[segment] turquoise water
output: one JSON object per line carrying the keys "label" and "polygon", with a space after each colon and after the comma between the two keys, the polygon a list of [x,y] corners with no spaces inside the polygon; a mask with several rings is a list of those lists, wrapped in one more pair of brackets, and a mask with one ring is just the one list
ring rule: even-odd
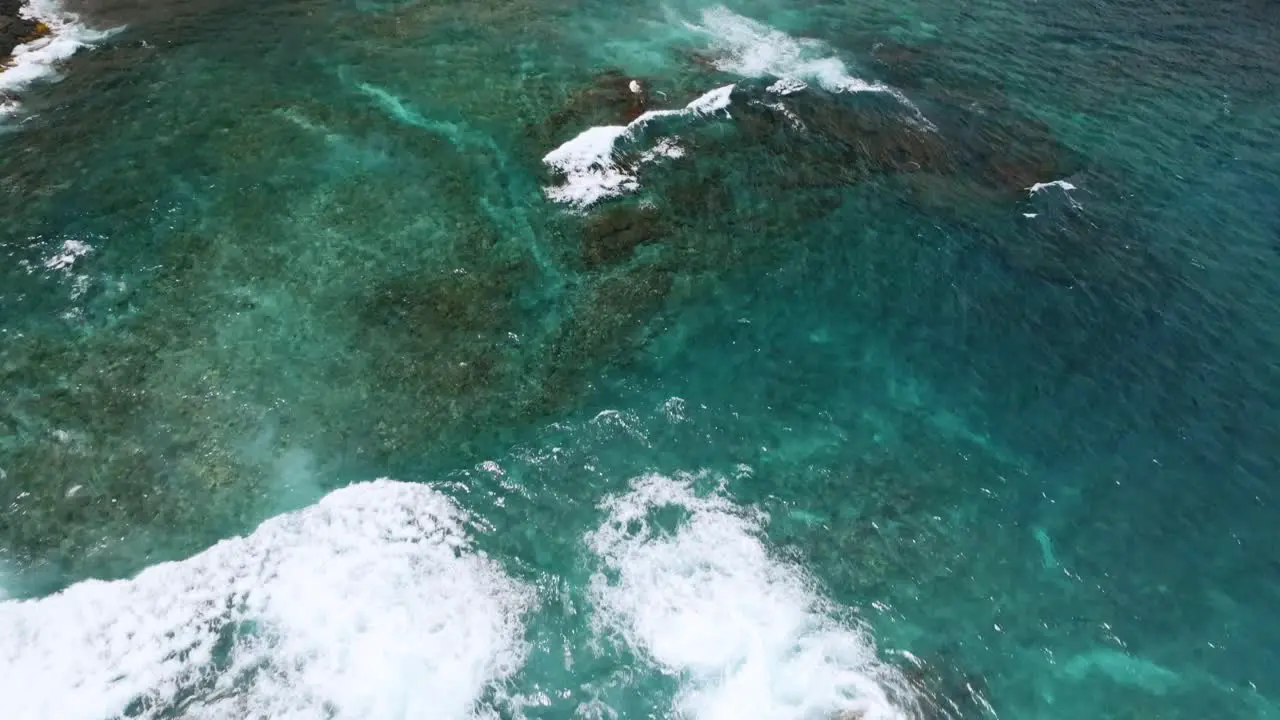
{"label": "turquoise water", "polygon": [[0,687],[12,718],[929,718],[1268,718],[1280,716],[1280,560],[1274,539],[1280,447],[1280,116],[1276,112],[1280,18],[1265,3],[1018,3],[578,2],[187,2],[153,6],[101,0],[70,8],[89,26],[119,29],[63,64],[61,80],[28,86],[0,136],[0,587]]}

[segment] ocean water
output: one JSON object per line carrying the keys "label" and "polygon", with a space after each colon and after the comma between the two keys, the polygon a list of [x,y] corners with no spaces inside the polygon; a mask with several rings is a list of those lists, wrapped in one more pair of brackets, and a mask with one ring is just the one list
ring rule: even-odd
{"label": "ocean water", "polygon": [[1280,113],[1280,13],[1267,2],[841,2],[298,0],[70,1],[33,7],[56,31],[1,74],[0,79],[0,687],[5,720],[144,718],[639,718],[809,720],[904,718],[1280,718],[1280,510]]}

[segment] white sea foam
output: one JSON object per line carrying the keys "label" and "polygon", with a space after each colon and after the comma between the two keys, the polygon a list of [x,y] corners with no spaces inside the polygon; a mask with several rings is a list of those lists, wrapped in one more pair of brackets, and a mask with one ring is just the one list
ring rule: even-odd
{"label": "white sea foam", "polygon": [[684,157],[686,153],[685,149],[681,146],[676,138],[670,137],[664,137],[659,140],[652,149],[648,150],[641,154],[641,160],[645,163],[651,162],[661,158],[668,158],[675,159]]}
{"label": "white sea foam", "polygon": [[842,93],[876,92],[889,94],[911,111],[913,124],[932,130],[933,126],[914,104],[900,91],[884,83],[867,81],[852,74],[846,65],[827,44],[818,40],[794,37],[769,25],[735,13],[722,6],[716,6],[702,11],[700,24],[687,24],[692,30],[708,35],[715,57],[712,63],[720,70],[745,77],[778,77],[767,91],[786,96],[804,89],[808,80],[831,92]]}
{"label": "white sea foam", "polygon": [[1036,183],[1026,189],[1031,194],[1035,194],[1051,187],[1058,187],[1065,192],[1070,192],[1078,188],[1066,180],[1057,180],[1049,182],[1041,183]]}
{"label": "white sea foam", "polygon": [[[605,569],[594,577],[591,590],[601,634],[616,635],[683,683],[671,716],[701,720],[798,720],[839,717],[900,718],[906,715],[894,705],[901,678],[878,660],[872,642],[863,630],[837,619],[804,572],[774,556],[761,541],[763,514],[736,506],[721,494],[700,497],[693,488],[694,478],[652,475],[636,479],[628,493],[605,500],[606,522],[586,538],[588,546],[602,561]],[[677,527],[657,528],[655,518],[682,516]]]}
{"label": "white sea foam", "polygon": [[545,193],[549,199],[582,210],[602,200],[636,191],[639,187],[637,168],[662,158],[678,158],[685,154],[675,138],[662,138],[654,148],[640,154],[636,162],[624,167],[615,160],[615,152],[619,141],[634,140],[642,127],[660,117],[694,117],[709,116],[728,109],[734,85],[730,84],[713,90],[699,97],[681,109],[648,111],[625,126],[600,126],[589,128],[544,156],[543,162],[564,176],[557,185],[546,188]]}
{"label": "white sea foam", "polygon": [[793,78],[781,78],[770,85],[767,89],[768,92],[785,96],[807,89],[808,85],[804,81]]}
{"label": "white sea foam", "polygon": [[697,114],[710,115],[728,108],[731,102],[731,97],[735,84],[729,84],[706,93],[688,104],[686,110]]}
{"label": "white sea foam", "polygon": [[55,0],[29,0],[21,13],[26,17],[41,21],[49,27],[50,32],[45,36],[19,46],[14,50],[8,66],[0,70],[0,118],[14,114],[21,107],[19,102],[5,97],[6,94],[21,90],[37,80],[57,77],[59,65],[81,49],[99,42],[113,32],[96,30],[84,25],[76,15],[65,10]]}
{"label": "white sea foam", "polygon": [[1065,198],[1070,207],[1078,211],[1084,207],[1072,193],[1080,188],[1067,181],[1062,179],[1053,181],[1034,184],[1026,189],[1030,196],[1036,196],[1051,188],[1056,188],[1061,193],[1051,193],[1043,197],[1053,198],[1059,201]]}
{"label": "white sea foam", "polygon": [[551,200],[584,208],[604,199],[635,191],[638,187],[638,179],[633,173],[618,166],[612,159],[615,143],[627,134],[627,126],[600,126],[590,128],[546,155],[542,161],[565,175],[562,185],[545,189],[547,197]]}
{"label": "white sea foam", "polygon": [[411,717],[470,718],[486,685],[518,669],[525,653],[520,618],[533,597],[489,559],[469,548],[462,513],[443,495],[427,486],[381,480],[337,490],[309,508],[269,520],[247,537],[227,540],[188,560],[157,565],[124,582],[84,581],[46,599],[0,602],[0,692],[5,720],[103,720],[121,715],[132,703],[130,718],[168,717],[176,701],[181,717],[387,720]]}
{"label": "white sea foam", "polygon": [[56,254],[45,260],[44,265],[47,269],[58,270],[67,270],[81,257],[92,252],[92,247],[81,241],[72,239],[64,241]]}
{"label": "white sea foam", "polygon": [[866,81],[851,74],[843,61],[836,57],[825,43],[814,39],[796,38],[768,25],[732,12],[721,5],[703,11],[700,24],[689,26],[710,36],[713,48],[718,54],[714,61],[718,69],[746,77],[774,76],[788,82],[781,87],[792,87],[792,92],[800,89],[793,84],[798,81],[810,80],[832,92],[889,92],[893,89],[883,84]]}

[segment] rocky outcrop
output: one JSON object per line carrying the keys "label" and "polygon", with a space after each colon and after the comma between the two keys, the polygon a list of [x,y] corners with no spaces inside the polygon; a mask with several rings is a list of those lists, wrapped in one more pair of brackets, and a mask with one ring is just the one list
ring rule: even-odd
{"label": "rocky outcrop", "polygon": [[5,64],[17,46],[43,36],[49,32],[49,28],[43,23],[38,21],[20,17],[21,2],[17,0],[0,0],[0,65]]}

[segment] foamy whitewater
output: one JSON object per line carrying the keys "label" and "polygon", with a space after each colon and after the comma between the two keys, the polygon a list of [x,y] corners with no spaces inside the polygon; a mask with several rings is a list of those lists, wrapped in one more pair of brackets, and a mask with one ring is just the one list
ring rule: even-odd
{"label": "foamy whitewater", "polygon": [[[619,637],[683,684],[671,716],[701,720],[805,720],[845,716],[870,719],[906,717],[891,698],[902,681],[896,672],[879,661],[870,638],[821,597],[804,571],[771,555],[760,539],[764,515],[735,505],[720,494],[700,495],[693,489],[697,478],[651,475],[636,479],[628,493],[604,501],[607,521],[587,537],[587,544],[605,566],[591,581],[599,633]],[[657,517],[680,517],[677,527],[660,527]]]}
{"label": "foamy whitewater", "polygon": [[820,41],[793,37],[777,29],[733,12],[721,5],[702,11],[700,23],[687,25],[691,29],[708,35],[716,54],[715,65],[719,70],[747,77],[776,77],[793,83],[800,80],[812,80],[831,92],[889,92],[891,87],[878,83],[870,83],[852,75],[843,61],[833,55],[830,48]]}
{"label": "foamy whitewater", "polygon": [[100,41],[114,32],[94,30],[83,24],[75,14],[68,12],[52,0],[30,0],[23,8],[23,16],[43,22],[51,29],[48,35],[17,47],[13,52],[9,66],[0,70],[0,119],[19,110],[20,103],[5,96],[23,89],[40,79],[57,79],[58,66],[81,49]]}
{"label": "foamy whitewater", "polygon": [[637,191],[639,187],[638,168],[662,158],[680,158],[685,153],[674,138],[661,138],[651,150],[640,153],[633,162],[623,165],[617,158],[619,142],[637,140],[641,129],[658,118],[675,117],[695,118],[712,115],[729,107],[734,84],[715,89],[692,101],[684,109],[648,111],[625,126],[600,126],[590,128],[544,156],[543,162],[561,174],[562,178],[558,184],[545,189],[546,196],[553,201],[567,204],[579,210],[584,209],[602,200]]}
{"label": "foamy whitewater", "polygon": [[879,92],[889,94],[910,110],[914,116],[913,121],[922,128],[933,130],[933,125],[900,90],[879,82],[870,82],[855,76],[829,46],[818,40],[794,37],[769,25],[735,13],[722,6],[716,6],[702,11],[700,23],[685,23],[688,28],[709,38],[715,66],[722,71],[750,78],[779,78],[768,90],[780,95],[788,95],[804,89],[806,81],[810,81],[833,93]]}
{"label": "foamy whitewater", "polygon": [[470,718],[485,687],[521,667],[525,653],[521,616],[532,605],[532,592],[506,576],[495,562],[471,550],[464,529],[465,516],[447,497],[424,485],[379,480],[338,489],[312,507],[266,521],[250,536],[226,540],[188,560],[152,566],[130,581],[83,581],[56,595],[37,600],[0,602],[0,687],[6,720],[102,720],[126,713],[139,719],[160,717],[389,720],[413,717]]}

